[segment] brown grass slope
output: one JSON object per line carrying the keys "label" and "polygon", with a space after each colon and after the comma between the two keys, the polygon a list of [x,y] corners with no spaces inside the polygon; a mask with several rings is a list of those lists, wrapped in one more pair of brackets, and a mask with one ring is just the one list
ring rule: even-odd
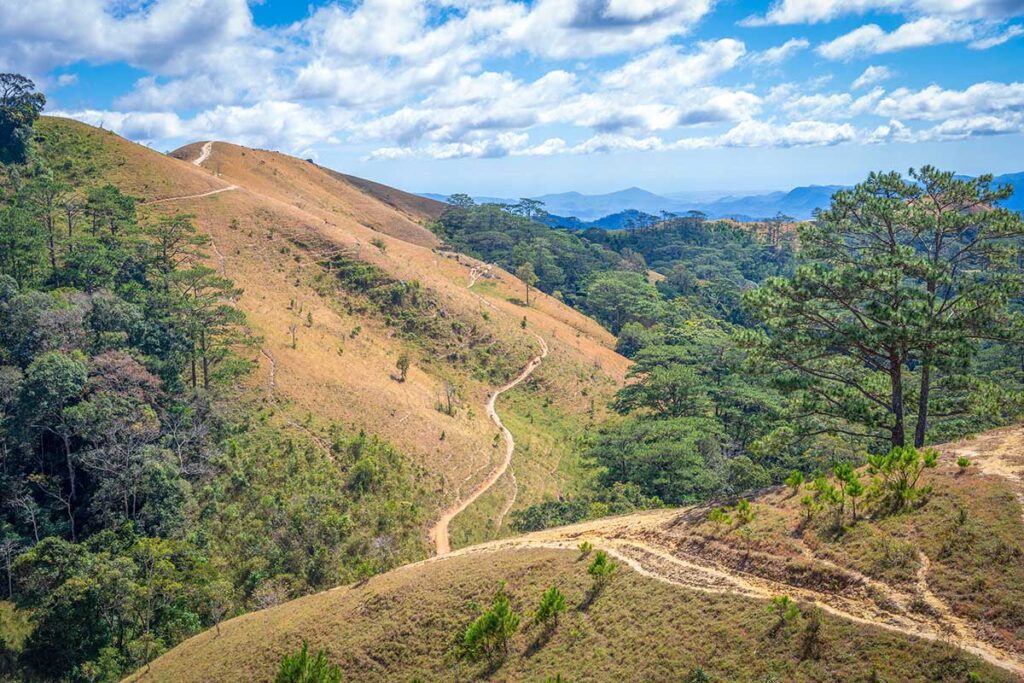
{"label": "brown grass slope", "polygon": [[[754,500],[755,517],[748,525],[724,527],[708,522],[708,507],[660,510],[591,522],[478,545],[376,577],[366,585],[341,588],[228,622],[219,638],[205,632],[166,654],[139,680],[266,679],[284,654],[306,639],[343,665],[347,681],[473,678],[482,672],[474,668],[454,670],[444,658],[450,639],[475,615],[471,602],[483,603],[501,580],[507,580],[517,608],[527,614],[545,587],[557,583],[576,606],[589,583],[575,548],[584,540],[608,551],[628,568],[586,611],[572,610],[547,646],[531,647],[537,632],[526,629],[518,636],[509,661],[492,675],[493,680],[539,680],[560,672],[569,680],[679,680],[696,665],[722,680],[815,680],[962,681],[973,671],[983,680],[1018,681],[1024,676],[1024,427],[992,432],[941,447],[940,468],[926,472],[933,491],[924,504],[910,512],[860,521],[836,535],[822,519],[804,524],[798,498],[787,491],[772,491]],[[766,602],[784,594],[800,603],[805,616],[816,604],[825,615],[819,659],[805,656],[807,615],[774,634]],[[973,458],[967,473],[960,473],[954,462],[961,454]]]}
{"label": "brown grass slope", "polygon": [[[558,402],[582,426],[593,400],[600,406],[622,381],[628,362],[612,350],[615,339],[592,320],[545,296],[526,309],[513,302],[523,285],[511,275],[494,267],[483,285],[467,288],[475,260],[437,250],[437,239],[416,220],[416,211],[401,211],[317,165],[280,154],[215,142],[201,167],[193,164],[205,143],[193,143],[168,157],[104,131],[64,119],[44,118],[39,124],[44,130],[78,137],[92,146],[105,178],[142,201],[142,219],[147,222],[174,212],[191,214],[200,230],[211,238],[209,264],[236,282],[246,292],[235,304],[246,313],[255,334],[263,338],[261,347],[248,352],[259,368],[248,381],[274,405],[281,422],[308,433],[323,434],[328,423],[337,422],[380,436],[409,456],[434,478],[436,508],[429,518],[483,481],[503,456],[494,440],[497,430],[483,411],[489,392],[516,374],[538,348],[534,333],[542,335],[551,350],[545,370],[548,381],[534,389]],[[443,335],[434,341],[412,337],[358,296],[344,290],[322,262],[338,254],[371,264],[395,281],[417,281],[431,305],[423,313]],[[446,381],[458,386],[458,409],[453,417],[436,410]],[[405,351],[413,362],[405,383],[394,380],[396,359]],[[563,386],[583,384],[583,391],[562,392]],[[572,482],[558,474],[559,487],[569,487]],[[296,348],[292,348],[292,327],[296,330]]]}

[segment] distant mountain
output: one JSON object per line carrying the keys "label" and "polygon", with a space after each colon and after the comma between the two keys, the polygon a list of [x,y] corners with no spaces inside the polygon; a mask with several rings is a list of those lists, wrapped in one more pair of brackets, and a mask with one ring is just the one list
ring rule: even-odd
{"label": "distant mountain", "polygon": [[811,218],[815,209],[827,207],[833,194],[844,187],[836,185],[808,186],[794,188],[788,192],[775,192],[767,194],[742,197],[726,197],[710,203],[693,207],[706,213],[712,218],[733,217],[740,215],[757,219],[774,216],[781,213],[802,221]]}
{"label": "distant mountain", "polygon": [[593,220],[630,209],[657,215],[662,211],[679,212],[687,210],[687,203],[655,194],[637,187],[605,194],[587,195],[576,192],[545,195],[535,198],[545,203],[545,207],[550,213],[566,216],[574,216],[586,221]]}
{"label": "distant mountain", "polygon": [[994,181],[998,184],[1008,184],[1014,186],[1015,195],[1002,204],[1007,208],[1024,212],[1024,172],[1016,172],[995,177]]}
{"label": "distant mountain", "polygon": [[[702,211],[711,218],[727,218],[747,222],[772,217],[780,213],[798,220],[810,220],[815,209],[828,207],[833,194],[846,186],[836,185],[811,185],[796,187],[791,190],[741,196],[723,196],[710,201],[699,198],[720,195],[713,192],[677,192],[661,195],[636,187],[609,193],[589,195],[576,192],[554,193],[533,198],[545,203],[545,208],[552,216],[548,224],[571,228],[601,227],[612,229],[623,227],[629,219],[642,212],[657,216],[663,212],[679,214],[692,210]],[[1019,191],[1004,205],[1015,210],[1024,211],[1024,171],[995,177],[996,182],[1012,184]],[[479,203],[516,203],[517,199],[486,197],[473,197]],[[445,201],[446,195],[423,193],[424,197]]]}

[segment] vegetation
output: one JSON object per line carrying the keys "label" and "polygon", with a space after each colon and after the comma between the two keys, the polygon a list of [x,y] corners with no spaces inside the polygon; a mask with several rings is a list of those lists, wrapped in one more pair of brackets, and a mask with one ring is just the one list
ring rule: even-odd
{"label": "vegetation", "polygon": [[[115,681],[189,636],[242,611],[272,605],[350,579],[360,578],[422,555],[420,492],[402,456],[379,440],[331,426],[326,441],[305,426],[299,438],[284,434],[293,428],[235,386],[251,367],[252,348],[259,343],[235,303],[244,292],[206,265],[208,239],[198,233],[189,215],[149,211],[103,178],[110,161],[92,138],[73,127],[45,126],[30,134],[3,128],[5,154],[27,140],[23,155],[0,166],[0,489],[0,545],[3,577],[0,593],[15,605],[12,620],[30,627],[14,641],[3,635],[4,674],[31,680]],[[34,116],[9,107],[42,107],[30,84],[4,76],[5,100],[1,125],[29,125]]]}
{"label": "vegetation", "polygon": [[314,658],[309,655],[308,642],[304,641],[300,652],[285,656],[282,660],[280,669],[275,679],[275,683],[341,683],[342,678],[340,667],[329,663],[323,650],[319,651]]}
{"label": "vegetation", "polygon": [[[473,554],[419,565],[373,578],[365,585],[346,587],[246,616],[226,625],[219,639],[211,633],[192,639],[156,662],[147,678],[159,681],[272,680],[280,664],[281,651],[293,652],[297,630],[308,638],[311,650],[324,649],[342,668],[345,681],[479,680],[477,679],[541,681],[560,673],[564,680],[684,680],[698,668],[712,681],[867,681],[874,668],[883,680],[913,683],[962,682],[972,670],[991,683],[1009,683],[1017,678],[940,641],[927,641],[821,614],[816,632],[817,659],[802,658],[808,624],[814,614],[810,609],[774,636],[768,637],[779,616],[768,609],[768,603],[734,595],[693,592],[620,568],[614,583],[585,612],[575,608],[588,597],[592,581],[575,551],[524,549],[485,555]],[[460,642],[467,625],[480,614],[479,604],[489,605],[502,578],[512,606],[533,605],[554,583],[565,594],[568,608],[561,615],[559,626],[538,646],[538,632],[520,627],[508,640],[508,654],[495,672],[485,657],[480,663],[441,658],[439,653],[454,634]]]}
{"label": "vegetation", "polygon": [[992,187],[992,176],[965,180],[927,166],[903,178],[899,173],[874,174],[851,190],[837,192],[830,208],[800,227],[801,263],[792,277],[776,277],[745,297],[748,307],[765,326],[765,334],[749,337],[758,359],[773,364],[792,391],[799,394],[805,431],[827,430],[877,445],[883,438],[894,448],[905,446],[909,430],[914,447],[922,447],[929,436],[943,433],[942,423],[933,424],[936,412],[947,423],[973,411],[975,391],[985,381],[970,374],[971,360],[978,355],[981,343],[1019,344],[1024,338],[1010,298],[1019,295],[1024,276],[1019,266],[1019,239],[1024,232],[1021,215],[997,206],[1012,194],[1012,187]]}
{"label": "vegetation", "polygon": [[508,655],[510,638],[517,631],[521,616],[512,609],[508,595],[502,587],[495,595],[490,608],[483,613],[467,627],[462,639],[461,656],[471,661],[477,661],[485,658],[492,663]]}

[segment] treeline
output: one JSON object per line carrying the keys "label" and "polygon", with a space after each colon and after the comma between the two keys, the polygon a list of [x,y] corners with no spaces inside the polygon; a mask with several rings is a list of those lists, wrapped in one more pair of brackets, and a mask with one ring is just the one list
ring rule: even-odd
{"label": "treeline", "polygon": [[515,226],[507,248],[481,249],[474,254],[519,273],[524,264],[537,267],[529,250],[512,248],[520,234],[526,241],[565,244],[572,251],[603,254],[575,273],[573,294],[564,300],[596,318],[619,337],[618,350],[634,360],[629,383],[611,405],[622,416],[597,433],[583,455],[599,466],[600,489],[565,500],[549,501],[515,515],[515,526],[524,530],[579,520],[595,501],[614,499],[619,510],[656,501],[678,505],[781,483],[793,469],[811,476],[910,444],[920,447],[1009,422],[1022,412],[1024,395],[1021,250],[1024,231],[1020,215],[1000,207],[1013,188],[993,186],[990,175],[968,181],[927,166],[905,178],[898,173],[874,174],[857,187],[837,193],[829,209],[788,231],[780,219],[756,231],[691,215],[624,231],[546,229],[529,218],[542,210],[536,206],[477,206],[462,199],[440,218],[441,233],[472,250],[489,220]]}
{"label": "treeline", "polygon": [[[263,607],[386,569],[420,554],[421,521],[413,472],[393,449],[375,439],[334,428],[328,441],[314,443],[286,436],[273,427],[274,406],[265,407],[234,389],[235,380],[249,371],[259,343],[235,303],[243,292],[205,264],[207,242],[187,215],[141,212],[138,201],[102,181],[103,160],[88,139],[67,126],[33,124],[44,101],[20,76],[0,75],[13,96],[0,112],[4,164],[0,165],[0,552],[0,609],[0,679],[115,681],[188,636],[244,610]],[[14,608],[20,623],[28,614],[27,633],[14,633],[7,623]]]}

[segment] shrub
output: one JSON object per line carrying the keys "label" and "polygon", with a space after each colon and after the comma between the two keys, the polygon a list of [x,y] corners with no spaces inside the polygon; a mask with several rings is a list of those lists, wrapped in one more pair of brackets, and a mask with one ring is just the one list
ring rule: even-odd
{"label": "shrub", "polygon": [[462,644],[462,657],[474,661],[484,658],[493,661],[508,654],[508,641],[518,628],[520,617],[512,608],[508,595],[502,587],[496,594],[490,608],[481,615],[468,626],[464,634]]}
{"label": "shrub", "polygon": [[596,590],[600,590],[609,582],[611,577],[619,566],[611,560],[606,552],[602,550],[598,550],[587,571],[594,578],[594,586]]}
{"label": "shrub", "polygon": [[805,481],[804,475],[799,471],[793,471],[784,481],[785,485],[792,489],[792,494],[796,495]]}
{"label": "shrub", "polygon": [[756,512],[750,502],[746,499],[741,499],[736,506],[736,517],[740,524],[748,524],[754,519]]}
{"label": "shrub", "polygon": [[969,458],[965,456],[961,456],[957,459],[956,463],[958,467],[961,474],[965,473],[970,466],[971,462]]}
{"label": "shrub", "polygon": [[315,657],[310,657],[308,650],[308,644],[305,640],[300,651],[286,656],[282,660],[274,683],[341,683],[341,672],[339,667],[328,662],[324,651],[320,650]]}
{"label": "shrub", "polygon": [[880,475],[884,487],[887,492],[889,505],[894,512],[902,510],[910,506],[913,502],[930,493],[931,487],[917,487],[919,479],[924,469],[937,467],[938,452],[933,449],[919,450],[911,446],[892,448],[887,454],[869,455],[867,459],[871,473]]}
{"label": "shrub", "polygon": [[586,557],[593,550],[593,546],[591,542],[587,541],[584,541],[579,544],[578,548],[580,551],[582,557]]}
{"label": "shrub", "polygon": [[726,508],[722,507],[715,507],[710,510],[708,514],[708,520],[717,526],[727,526],[732,524],[732,518],[728,513]]}
{"label": "shrub", "polygon": [[557,627],[559,616],[566,608],[566,602],[564,594],[555,586],[551,586],[543,595],[534,616],[534,624],[543,624],[546,630],[552,630]]}

